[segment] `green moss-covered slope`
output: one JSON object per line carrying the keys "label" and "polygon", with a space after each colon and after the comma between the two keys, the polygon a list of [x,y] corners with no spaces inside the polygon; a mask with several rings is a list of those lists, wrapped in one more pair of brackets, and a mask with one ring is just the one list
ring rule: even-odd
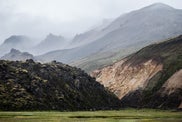
{"label": "green moss-covered slope", "polygon": [[79,110],[102,109],[107,109],[118,108],[120,104],[118,99],[112,94],[104,89],[105,88],[81,70],[61,63],[55,62],[44,64],[36,63],[32,60],[28,60],[24,62],[18,61],[7,61],[1,60],[0,63],[0,110]]}

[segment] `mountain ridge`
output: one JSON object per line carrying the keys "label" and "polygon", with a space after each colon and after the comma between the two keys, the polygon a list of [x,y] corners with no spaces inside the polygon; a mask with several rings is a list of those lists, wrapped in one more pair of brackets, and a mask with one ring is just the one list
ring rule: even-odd
{"label": "mountain ridge", "polygon": [[[163,10],[160,14],[157,10],[151,12],[151,11],[146,10],[151,6],[146,7],[148,8],[143,8],[129,13],[121,16],[119,17],[110,24],[106,29],[114,30],[102,38],[84,47],[85,49],[89,49],[89,45],[91,48],[92,46],[94,51],[90,54],[86,56],[84,56],[79,60],[74,60],[72,64],[72,65],[77,66],[84,69],[88,72],[93,71],[92,67],[96,67],[97,66],[102,67],[103,65],[107,65],[111,64],[114,60],[117,60],[123,58],[123,57],[128,55],[149,44],[155,43],[159,40],[163,40],[180,35],[182,32],[181,28],[182,24],[179,20],[182,15],[182,10],[176,9],[172,9],[164,11]],[[114,59],[109,61],[105,63],[99,63],[104,61],[101,59],[103,53],[103,55],[107,52],[109,55],[112,51],[114,56],[110,59]],[[141,20],[137,22],[139,24],[136,24],[135,20]],[[128,30],[131,30],[130,33],[126,34]],[[90,64],[91,61],[96,63]],[[93,61],[92,57],[96,58]],[[98,56],[96,55],[101,54]],[[103,60],[105,57],[104,55]],[[110,55],[107,56],[110,57]],[[127,24],[130,23],[132,24]]]}

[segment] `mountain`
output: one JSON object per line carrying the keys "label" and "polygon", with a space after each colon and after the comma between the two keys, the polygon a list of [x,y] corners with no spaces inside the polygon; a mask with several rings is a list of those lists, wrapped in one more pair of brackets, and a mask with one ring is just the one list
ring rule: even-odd
{"label": "mountain", "polygon": [[20,52],[20,51],[13,48],[12,48],[10,52],[7,54],[6,54],[0,58],[0,60],[4,60],[17,61],[26,61],[28,59],[34,59],[34,56],[33,55],[28,53],[29,52]]}
{"label": "mountain", "polygon": [[7,53],[13,48],[15,48],[19,50],[23,51],[27,50],[33,46],[33,42],[32,41],[29,37],[21,35],[14,35],[10,37],[3,42],[0,46],[0,56],[2,56]]}
{"label": "mountain", "polygon": [[90,29],[90,30],[80,34],[77,34],[74,38],[70,43],[71,47],[76,47],[87,44],[95,40],[101,36],[99,33],[99,32],[104,30],[104,28],[108,26],[112,21],[112,19],[104,19],[101,24],[99,24]]}
{"label": "mountain", "polygon": [[36,54],[40,54],[48,52],[55,50],[56,50],[60,49],[65,48],[68,43],[68,42],[64,37],[60,36],[54,35],[50,33],[51,34],[47,35],[47,37],[42,41],[33,49]]}
{"label": "mountain", "polygon": [[182,35],[177,37],[163,42],[150,45],[127,57],[113,64],[98,70],[92,71],[92,75],[98,81],[106,87],[112,92],[121,100],[123,105],[128,107],[138,107],[161,108],[176,108],[181,107],[182,101],[182,69]]}
{"label": "mountain", "polygon": [[0,60],[0,109],[3,110],[37,110],[83,110],[114,109],[118,109],[120,106],[120,101],[116,97],[105,89],[102,85],[97,82],[92,78],[81,70],[61,63],[56,62],[46,63],[47,64],[36,63],[31,59],[23,62],[21,61],[8,61]]}
{"label": "mountain", "polygon": [[[142,48],[143,47],[156,42],[159,40],[163,40],[180,35],[182,32],[182,10],[176,9],[164,4],[160,3],[156,3],[151,5],[129,13],[122,15],[113,21],[107,26],[103,29],[97,32],[97,34],[90,37],[86,40],[90,43],[84,45],[67,50],[59,50],[42,55],[41,57],[45,57],[45,60],[49,61],[52,59],[48,57],[54,57],[55,60],[62,61],[81,68],[88,72],[89,72],[99,67],[103,67],[104,66],[112,63],[119,59],[120,59]],[[53,53],[56,52],[56,55]],[[41,59],[44,60],[44,58]],[[59,55],[60,52],[60,57]]]}

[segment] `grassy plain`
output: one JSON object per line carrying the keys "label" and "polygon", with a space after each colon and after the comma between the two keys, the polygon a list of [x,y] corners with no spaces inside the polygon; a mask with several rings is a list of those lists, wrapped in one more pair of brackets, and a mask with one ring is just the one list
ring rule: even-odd
{"label": "grassy plain", "polygon": [[122,110],[114,111],[116,110],[110,111],[89,111],[69,112],[48,111],[22,112],[0,112],[0,122],[48,122],[46,121],[53,122],[182,122],[182,112],[178,112],[170,110],[163,110],[143,109],[139,109],[141,110],[133,109],[124,109],[126,110]]}

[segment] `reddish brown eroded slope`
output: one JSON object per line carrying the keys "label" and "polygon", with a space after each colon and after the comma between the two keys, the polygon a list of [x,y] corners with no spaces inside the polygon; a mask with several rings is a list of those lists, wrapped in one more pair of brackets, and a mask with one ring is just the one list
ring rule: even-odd
{"label": "reddish brown eroded slope", "polygon": [[[124,63],[123,59],[122,61],[118,62],[111,66],[106,67],[100,71],[99,72],[98,70],[92,73],[92,76],[97,77],[97,81],[98,81],[104,85],[106,87],[113,92],[121,99],[127,94],[130,92],[140,89],[144,89],[146,86],[149,80],[150,79],[158,72],[162,70],[162,64],[160,64],[153,60],[149,60],[145,62],[135,66],[130,66],[130,64],[122,64]],[[97,71],[98,72],[100,73],[98,75]]]}

